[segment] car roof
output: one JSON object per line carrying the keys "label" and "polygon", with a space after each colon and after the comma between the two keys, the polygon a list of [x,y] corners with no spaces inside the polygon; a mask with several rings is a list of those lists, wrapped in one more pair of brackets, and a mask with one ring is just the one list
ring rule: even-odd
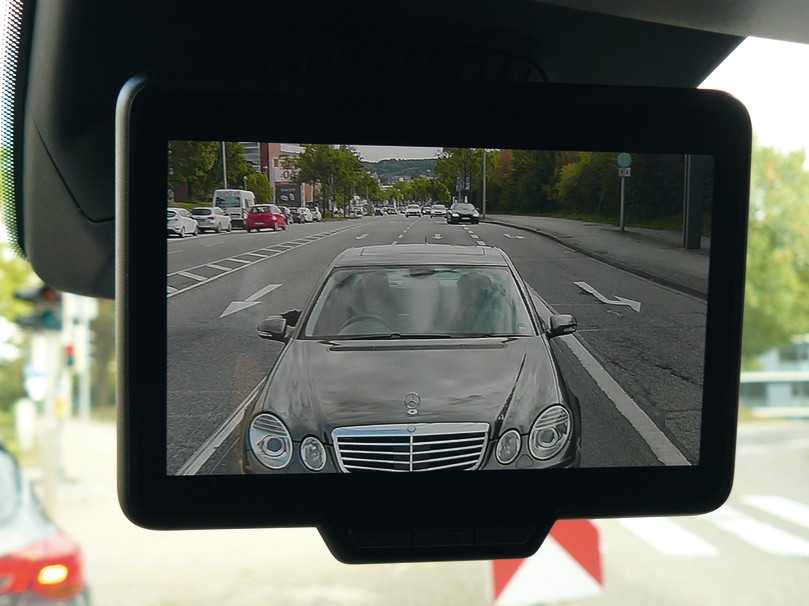
{"label": "car roof", "polygon": [[333,262],[333,267],[376,265],[483,265],[507,267],[509,263],[506,254],[498,248],[482,246],[468,246],[433,244],[405,244],[401,245],[380,245],[346,249]]}

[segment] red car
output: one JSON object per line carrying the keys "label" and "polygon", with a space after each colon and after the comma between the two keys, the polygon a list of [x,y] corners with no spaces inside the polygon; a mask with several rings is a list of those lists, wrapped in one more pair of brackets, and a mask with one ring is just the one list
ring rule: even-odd
{"label": "red car", "polygon": [[282,210],[277,206],[273,204],[254,205],[249,211],[246,219],[245,226],[246,231],[250,232],[254,230],[259,231],[264,228],[276,230],[280,229],[284,230],[288,227],[286,217]]}
{"label": "red car", "polygon": [[13,457],[0,444],[0,605],[71,606],[86,606],[89,602],[89,595],[85,582],[81,555],[78,545],[61,532],[49,519],[40,505],[31,487],[21,473]]}

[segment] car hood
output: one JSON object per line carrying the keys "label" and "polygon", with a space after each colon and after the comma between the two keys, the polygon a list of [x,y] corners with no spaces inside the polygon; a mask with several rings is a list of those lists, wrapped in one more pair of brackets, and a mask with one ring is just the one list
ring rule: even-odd
{"label": "car hood", "polygon": [[[336,341],[294,340],[284,349],[254,408],[254,414],[263,410],[278,414],[288,426],[296,441],[308,434],[314,434],[329,442],[332,429],[343,426],[401,423],[450,422],[488,422],[497,432],[502,424],[526,432],[540,410],[550,403],[559,402],[561,397],[557,370],[544,337],[461,339],[454,340]],[[418,415],[409,415],[403,399],[412,392],[419,396]]]}

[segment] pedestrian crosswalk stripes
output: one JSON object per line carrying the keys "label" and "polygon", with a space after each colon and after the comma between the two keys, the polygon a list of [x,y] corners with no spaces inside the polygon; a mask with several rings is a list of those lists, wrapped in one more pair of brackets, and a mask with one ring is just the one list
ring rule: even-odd
{"label": "pedestrian crosswalk stripes", "polygon": [[679,525],[669,518],[661,518],[649,517],[647,518],[628,518],[620,520],[620,524],[637,537],[646,542],[658,551],[664,554],[697,557],[711,557],[716,556],[718,552],[715,547],[692,532]]}
{"label": "pedestrian crosswalk stripes", "polygon": [[799,502],[780,496],[771,496],[753,495],[745,498],[744,502],[752,507],[759,509],[780,518],[797,525],[809,528],[809,506],[803,504]]}
{"label": "pedestrian crosswalk stripes", "polygon": [[769,521],[756,518],[762,513],[771,515],[794,525],[809,528],[809,505],[786,497],[767,495],[749,495],[741,498],[732,505],[726,505],[711,513],[701,516],[682,518],[649,517],[598,521],[599,527],[617,525],[658,553],[668,557],[710,558],[737,551],[741,543],[770,556],[809,558],[809,533],[783,528]]}

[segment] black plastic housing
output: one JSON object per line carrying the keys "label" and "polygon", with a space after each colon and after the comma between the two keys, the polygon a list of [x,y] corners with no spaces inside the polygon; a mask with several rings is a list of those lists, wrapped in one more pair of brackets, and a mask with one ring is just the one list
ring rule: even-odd
{"label": "black plastic housing", "polygon": [[[435,90],[410,95],[406,90],[346,91],[324,98],[320,90],[236,90],[211,86],[179,90],[153,85],[140,78],[131,80],[119,95],[116,132],[117,268],[119,396],[119,498],[126,515],[136,524],[157,529],[290,526],[318,526],[336,557],[353,562],[516,557],[535,552],[556,518],[694,514],[716,509],[727,497],[732,484],[737,408],[752,129],[745,107],[725,93],[699,90],[535,84],[479,91]],[[590,150],[628,149],[634,152],[704,154],[714,157],[714,190],[700,460],[695,466],[424,474],[209,476],[166,476],[166,247],[161,214],[134,209],[143,201],[165,199],[167,178],[167,141],[184,139],[343,142],[360,144]],[[285,116],[268,125],[264,116]]]}

